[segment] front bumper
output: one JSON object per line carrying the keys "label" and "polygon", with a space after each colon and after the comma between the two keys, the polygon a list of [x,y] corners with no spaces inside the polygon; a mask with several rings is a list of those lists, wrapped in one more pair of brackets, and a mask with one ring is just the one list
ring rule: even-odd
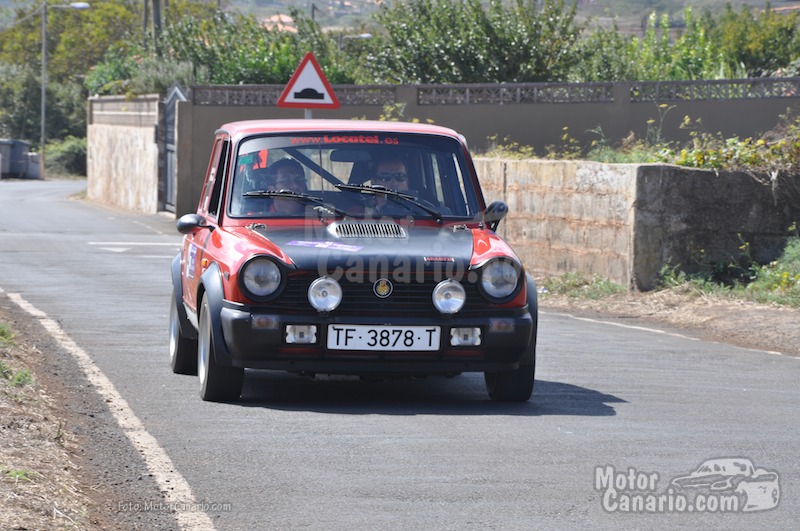
{"label": "front bumper", "polygon": [[[225,302],[220,315],[224,341],[229,359],[217,359],[218,363],[238,367],[333,374],[448,374],[461,372],[510,370],[526,364],[532,364],[536,338],[535,321],[526,307],[515,310],[503,310],[487,315],[464,317],[437,318],[408,316],[398,317],[370,316],[367,311],[362,315],[325,316],[320,314],[284,315],[271,314],[268,308],[251,307]],[[332,350],[327,348],[328,325],[346,325],[437,326],[441,328],[439,349],[426,351],[380,350]],[[286,325],[315,325],[316,337],[312,344],[286,344]],[[456,328],[480,328],[482,341],[476,346],[451,346],[450,341],[450,330]],[[271,329],[256,329],[252,324],[254,320],[272,322]],[[494,326],[500,321],[504,326]]]}

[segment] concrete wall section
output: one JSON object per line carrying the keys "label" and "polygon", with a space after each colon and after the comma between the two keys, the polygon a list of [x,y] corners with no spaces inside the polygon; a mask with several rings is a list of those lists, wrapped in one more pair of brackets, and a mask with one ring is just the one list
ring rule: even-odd
{"label": "concrete wall section", "polygon": [[159,113],[159,95],[147,95],[132,99],[121,97],[94,97],[89,99],[87,138],[87,194],[90,199],[135,211],[154,213],[159,210],[158,196],[159,184],[159,152],[155,136]]}
{"label": "concrete wall section", "polygon": [[87,143],[92,147],[87,158],[87,196],[93,200],[140,212],[153,213],[158,212],[158,148],[153,138],[154,132],[152,125],[148,127],[120,126],[99,124],[89,125],[87,133]]}
{"label": "concrete wall section", "polygon": [[152,128],[157,121],[159,95],[154,94],[141,96],[131,99],[121,96],[106,96],[89,98],[88,124],[104,124],[109,125]]}
{"label": "concrete wall section", "polygon": [[759,263],[767,263],[777,258],[784,249],[789,227],[800,220],[800,176],[780,176],[774,188],[745,173],[703,171],[665,165],[638,166],[632,257],[634,257],[633,285],[640,289],[651,289],[655,286],[662,268],[667,265],[689,273],[716,267],[721,270],[726,265],[751,259]]}

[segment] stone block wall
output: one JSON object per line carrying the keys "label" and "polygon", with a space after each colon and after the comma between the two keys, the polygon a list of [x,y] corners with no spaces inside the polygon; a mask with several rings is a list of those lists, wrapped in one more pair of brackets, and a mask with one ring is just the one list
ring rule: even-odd
{"label": "stone block wall", "polygon": [[477,158],[476,168],[483,187],[486,201],[503,200],[509,205],[509,214],[497,230],[509,241],[533,276],[556,275],[571,271],[590,276],[597,275],[627,286],[631,281],[631,252],[633,228],[633,206],[635,195],[636,165],[611,165],[589,162],[489,159]]}
{"label": "stone block wall", "polygon": [[632,289],[648,290],[655,287],[665,267],[674,267],[689,273],[749,260],[766,263],[777,258],[785,245],[790,225],[800,222],[800,177],[781,176],[774,184],[764,183],[745,173],[703,171],[666,165],[605,164],[581,161],[512,160],[478,158],[475,162],[487,202],[502,200],[509,205],[509,214],[497,230],[509,241],[533,276],[557,276],[570,272],[606,278]]}

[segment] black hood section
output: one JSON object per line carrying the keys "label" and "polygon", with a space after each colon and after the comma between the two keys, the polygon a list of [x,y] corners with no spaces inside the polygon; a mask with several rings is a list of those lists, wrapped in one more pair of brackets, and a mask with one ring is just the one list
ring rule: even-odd
{"label": "black hood section", "polygon": [[[327,273],[369,272],[371,277],[406,275],[417,275],[423,272],[441,272],[447,276],[457,276],[468,271],[473,251],[473,235],[470,229],[447,227],[402,227],[389,223],[372,223],[365,227],[354,224],[336,230],[336,226],[296,227],[271,227],[257,226],[250,229],[279,246],[292,260],[298,269]],[[348,233],[344,228],[368,229],[354,232],[387,232],[393,236],[354,236],[340,237],[337,233]],[[396,236],[397,230],[402,231],[402,235]]]}

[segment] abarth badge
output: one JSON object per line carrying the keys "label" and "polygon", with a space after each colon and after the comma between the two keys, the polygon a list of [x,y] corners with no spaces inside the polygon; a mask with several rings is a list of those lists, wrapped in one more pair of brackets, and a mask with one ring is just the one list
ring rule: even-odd
{"label": "abarth badge", "polygon": [[393,290],[393,285],[388,279],[384,278],[379,278],[373,285],[373,291],[377,297],[382,298],[387,298],[392,294]]}

